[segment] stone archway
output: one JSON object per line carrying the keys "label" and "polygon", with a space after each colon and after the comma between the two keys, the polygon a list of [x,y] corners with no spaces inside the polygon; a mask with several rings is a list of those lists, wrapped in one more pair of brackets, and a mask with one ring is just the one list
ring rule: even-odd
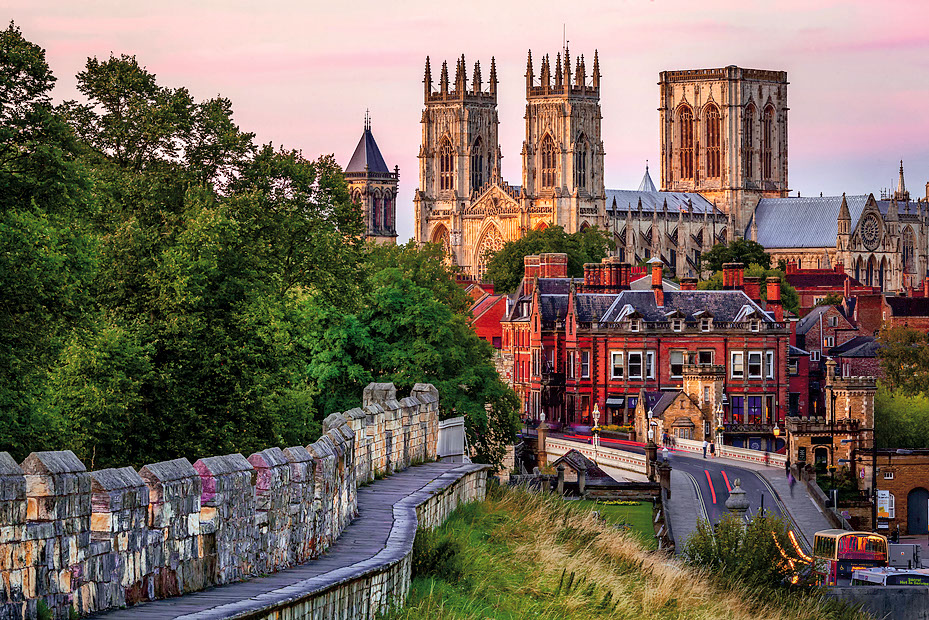
{"label": "stone archway", "polygon": [[907,496],[907,535],[926,535],[929,531],[929,490],[919,487],[911,490]]}

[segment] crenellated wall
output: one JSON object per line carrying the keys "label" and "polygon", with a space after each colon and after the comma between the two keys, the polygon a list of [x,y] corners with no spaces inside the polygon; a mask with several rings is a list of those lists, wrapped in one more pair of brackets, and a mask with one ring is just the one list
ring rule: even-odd
{"label": "crenellated wall", "polygon": [[128,467],[89,472],[72,451],[31,453],[19,466],[6,452],[0,458],[0,619],[35,618],[41,600],[57,618],[68,618],[70,607],[82,614],[173,596],[276,571],[316,557],[333,543],[357,514],[357,485],[435,457],[438,428],[438,391],[430,384],[417,384],[409,397],[398,400],[393,384],[371,384],[364,390],[363,407],[325,418],[320,439],[307,447],[270,448],[247,457],[237,454],[201,458],[194,463],[184,458],[143,466],[138,472]]}

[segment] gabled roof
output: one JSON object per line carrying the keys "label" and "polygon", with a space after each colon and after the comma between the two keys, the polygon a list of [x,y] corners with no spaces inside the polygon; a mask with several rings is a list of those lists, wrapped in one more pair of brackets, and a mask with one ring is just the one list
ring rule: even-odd
{"label": "gabled roof", "polygon": [[390,172],[381,154],[371,131],[370,126],[366,126],[364,132],[354,152],[348,165],[345,169],[345,173],[364,173],[367,167],[367,172],[382,173],[388,173]]}
{"label": "gabled roof", "polygon": [[832,356],[851,358],[872,358],[877,356],[880,345],[876,338],[871,336],[858,336],[843,344],[829,349],[828,354]]}
{"label": "gabled roof", "polygon": [[684,291],[668,291],[664,293],[664,306],[659,307],[652,291],[633,291],[627,290],[620,293],[613,311],[601,317],[599,322],[609,322],[617,320],[618,309],[629,303],[647,322],[666,321],[666,313],[673,309],[678,309],[687,319],[693,319],[701,314],[708,314],[718,321],[723,322],[735,321],[746,305],[756,311],[760,319],[767,322],[773,322],[772,318],[754,302],[742,290],[722,291],[706,290]]}
{"label": "gabled roof", "polygon": [[673,389],[671,390],[663,390],[659,392],[646,392],[646,407],[652,410],[654,416],[661,416],[667,408],[684,392],[679,389]]}
{"label": "gabled roof", "polygon": [[[835,247],[838,231],[837,219],[842,202],[842,195],[829,197],[804,197],[762,198],[759,203],[745,231],[745,237],[756,241],[766,248]],[[868,195],[845,196],[853,227],[857,223],[866,205]],[[757,239],[752,236],[752,228],[757,225]]]}
{"label": "gabled roof", "polygon": [[[651,290],[651,275],[645,275],[631,281],[629,285],[632,290]],[[675,291],[680,290],[680,286],[671,280],[662,278],[662,287],[664,291]]]}
{"label": "gabled roof", "polygon": [[576,449],[572,449],[550,464],[554,468],[563,463],[576,471],[580,471],[582,465],[586,470],[586,477],[588,480],[593,479],[607,479],[613,482],[613,479],[601,469],[595,462],[588,458]]}
{"label": "gabled roof", "polygon": [[614,208],[618,211],[625,212],[631,208],[635,212],[638,208],[638,204],[641,199],[643,213],[651,213],[655,211],[663,211],[665,201],[667,201],[668,212],[676,214],[680,212],[689,213],[691,203],[693,207],[693,213],[701,215],[705,213],[723,215],[721,211],[700,194],[694,193],[648,191],[634,190],[616,190],[606,189],[606,210],[611,213]]}
{"label": "gabled roof", "polygon": [[482,315],[489,310],[502,301],[506,297],[503,295],[486,295],[471,306],[471,311],[473,316],[473,320],[477,320]]}
{"label": "gabled roof", "polygon": [[798,323],[796,329],[796,334],[805,334],[818,322],[820,317],[832,306],[820,305],[812,308],[809,313],[802,318]]}
{"label": "gabled roof", "polygon": [[809,356],[810,354],[809,352],[799,348],[792,345],[788,345],[788,356]]}

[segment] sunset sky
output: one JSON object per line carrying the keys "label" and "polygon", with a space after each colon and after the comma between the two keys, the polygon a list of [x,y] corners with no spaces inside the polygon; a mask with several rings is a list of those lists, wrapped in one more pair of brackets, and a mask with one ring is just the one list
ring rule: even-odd
{"label": "sunset sky", "polygon": [[572,2],[396,0],[389,2],[163,0],[159,2],[6,0],[4,13],[21,27],[25,38],[43,46],[58,81],[56,99],[78,98],[74,77],[89,56],[132,53],[167,87],[186,86],[198,100],[219,94],[231,98],[240,127],[256,133],[258,140],[301,149],[307,157],[330,152],[345,166],[360,136],[366,107],[370,108],[374,134],[389,166],[400,165],[398,228],[401,242],[412,234],[412,195],[417,183],[424,58],[431,55],[436,79],[441,62],[465,54],[470,69],[480,59],[486,80],[491,55],[496,57],[499,80],[498,106],[504,178],[520,183],[520,151],[524,134],[524,76],[528,48],[536,58],[560,50],[564,25],[573,55],[599,50],[603,78],[601,95],[607,188],[636,188],[647,160],[658,161],[658,73],[662,70],[736,65],[789,72],[789,175],[792,194],[876,193],[895,182],[899,159],[904,159],[910,193],[924,197],[929,173],[929,8],[928,0],[843,1],[735,1],[624,0]]}

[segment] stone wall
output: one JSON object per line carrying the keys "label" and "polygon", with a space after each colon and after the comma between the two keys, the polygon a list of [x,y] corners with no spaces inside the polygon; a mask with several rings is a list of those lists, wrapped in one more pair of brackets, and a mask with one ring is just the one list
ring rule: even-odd
{"label": "stone wall", "polygon": [[82,614],[172,596],[275,571],[319,556],[357,515],[356,485],[372,481],[380,473],[396,471],[435,457],[438,428],[438,391],[430,384],[417,384],[409,397],[398,400],[393,384],[370,384],[364,391],[364,407],[325,418],[322,437],[308,447],[269,448],[246,458],[240,454],[206,457],[193,462],[183,458],[144,466],[137,472],[129,467],[90,472],[71,451],[31,453],[19,466],[6,452],[0,458],[0,619],[36,618],[40,600],[56,618],[67,618],[71,608]]}

